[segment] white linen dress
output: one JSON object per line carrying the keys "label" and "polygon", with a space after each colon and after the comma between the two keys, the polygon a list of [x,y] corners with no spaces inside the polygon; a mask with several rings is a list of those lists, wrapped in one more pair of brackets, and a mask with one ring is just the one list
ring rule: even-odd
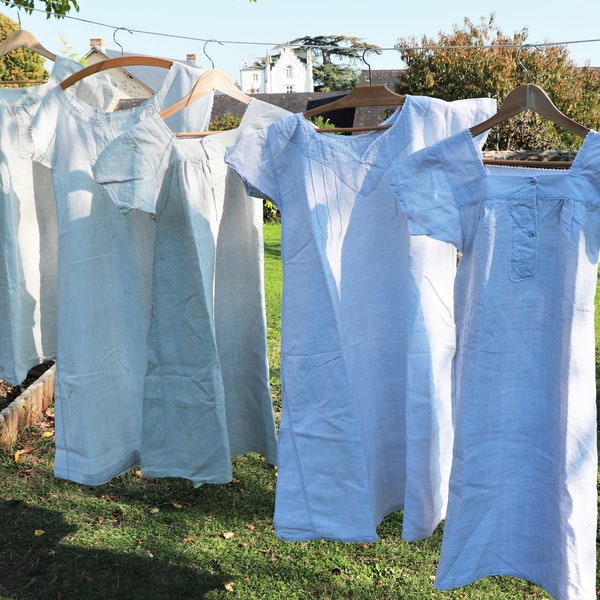
{"label": "white linen dress", "polygon": [[[56,443],[55,476],[90,485],[99,485],[139,464],[141,436],[143,387],[146,368],[151,278],[155,225],[149,215],[142,213],[127,218],[117,209],[105,190],[93,180],[92,165],[108,143],[141,119],[180,99],[189,91],[202,73],[201,69],[174,62],[159,90],[152,97],[136,108],[115,112],[100,112],[57,87],[45,97],[34,120],[35,160],[51,168],[58,222],[58,309],[56,389]],[[212,96],[208,96],[170,119],[175,128],[206,128],[212,107]]]}
{"label": "white linen dress", "polygon": [[486,99],[447,103],[438,99],[408,96],[403,106],[388,119],[389,129],[355,136],[342,136],[320,133],[301,115],[295,115],[245,137],[227,154],[226,161],[241,174],[249,187],[274,201],[282,213],[282,255],[284,274],[281,363],[283,394],[283,409],[278,441],[279,472],[276,490],[275,529],[278,536],[285,540],[329,539],[352,542],[369,542],[377,539],[376,527],[387,513],[404,508],[404,538],[413,539],[429,536],[445,513],[452,440],[450,405],[450,366],[454,348],[452,289],[457,255],[451,245],[426,238],[412,238],[385,175],[394,160],[493,114],[496,102]]}
{"label": "white linen dress", "polygon": [[508,575],[529,580],[545,588],[557,600],[589,600],[595,597],[597,498],[596,404],[594,346],[594,303],[600,245],[600,134],[589,132],[570,170],[485,166],[468,130],[396,163],[390,178],[413,234],[452,243],[462,252],[455,285],[455,315],[457,331],[453,403],[455,438],[448,511],[435,587],[444,589],[461,586],[488,575]]}
{"label": "white linen dress", "polygon": [[197,484],[230,482],[232,456],[256,451],[276,464],[276,434],[270,391],[267,353],[263,269],[262,201],[247,197],[241,179],[224,162],[225,149],[245,135],[291,113],[252,98],[237,129],[196,139],[177,138],[158,115],[149,117],[119,137],[105,149],[94,166],[95,180],[103,184],[120,210],[131,216],[138,210],[156,215],[148,371],[145,384],[141,462],[142,473],[149,477],[182,476]]}

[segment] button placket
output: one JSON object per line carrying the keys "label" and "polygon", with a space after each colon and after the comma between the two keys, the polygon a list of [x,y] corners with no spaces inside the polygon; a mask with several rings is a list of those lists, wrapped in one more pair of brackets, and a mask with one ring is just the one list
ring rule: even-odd
{"label": "button placket", "polygon": [[532,278],[536,274],[537,265],[538,239],[537,181],[535,178],[530,178],[529,183],[532,189],[527,197],[514,199],[509,202],[510,254],[509,276],[512,281],[517,282]]}

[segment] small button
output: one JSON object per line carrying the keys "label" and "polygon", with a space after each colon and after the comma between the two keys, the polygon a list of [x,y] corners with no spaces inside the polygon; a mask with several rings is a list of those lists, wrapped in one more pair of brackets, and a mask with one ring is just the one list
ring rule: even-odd
{"label": "small button", "polygon": [[531,231],[530,231],[527,233],[528,237],[532,238],[536,236],[535,232]]}
{"label": "small button", "polygon": [[529,182],[531,185],[535,185],[537,184],[537,180],[535,178],[531,178],[530,177]]}

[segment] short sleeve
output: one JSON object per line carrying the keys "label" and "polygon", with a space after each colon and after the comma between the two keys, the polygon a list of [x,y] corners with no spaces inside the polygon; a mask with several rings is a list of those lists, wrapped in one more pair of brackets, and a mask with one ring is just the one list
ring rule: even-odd
{"label": "short sleeve", "polygon": [[246,135],[235,145],[226,149],[225,161],[241,178],[244,183],[247,193],[251,196],[272,200],[279,208],[279,191],[276,176],[277,168],[276,155],[273,150],[277,148],[280,137],[279,123],[275,123],[260,130]]}
{"label": "short sleeve", "polygon": [[156,212],[156,204],[161,181],[168,164],[173,138],[172,134],[157,114],[142,121],[122,134],[114,140],[102,151],[92,169],[95,181],[102,185],[118,208],[124,213],[136,209],[151,213]]}
{"label": "short sleeve", "polygon": [[410,232],[414,235],[425,235],[441,241],[451,243],[461,250],[462,240],[460,209],[455,199],[455,195],[450,179],[447,174],[444,163],[439,157],[439,153],[444,151],[447,139],[395,162],[390,172],[389,181],[392,189],[408,221]]}
{"label": "short sleeve", "polygon": [[59,99],[57,98],[58,88],[48,93],[41,103],[33,119],[31,132],[33,140],[33,160],[42,164],[47,167],[51,167],[51,165],[56,146],[56,131],[58,123],[58,113],[61,104]]}

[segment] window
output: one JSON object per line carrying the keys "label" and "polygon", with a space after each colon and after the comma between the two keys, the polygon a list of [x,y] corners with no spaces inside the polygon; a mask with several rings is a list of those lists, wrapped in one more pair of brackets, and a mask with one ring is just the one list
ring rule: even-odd
{"label": "window", "polygon": [[258,73],[253,73],[253,81],[257,81],[259,80],[259,76]]}
{"label": "window", "polygon": [[293,85],[286,85],[286,93],[292,93],[294,92],[294,88]]}
{"label": "window", "polygon": [[293,78],[294,73],[293,72],[293,67],[289,66],[287,66],[285,72],[287,78],[289,79]]}

